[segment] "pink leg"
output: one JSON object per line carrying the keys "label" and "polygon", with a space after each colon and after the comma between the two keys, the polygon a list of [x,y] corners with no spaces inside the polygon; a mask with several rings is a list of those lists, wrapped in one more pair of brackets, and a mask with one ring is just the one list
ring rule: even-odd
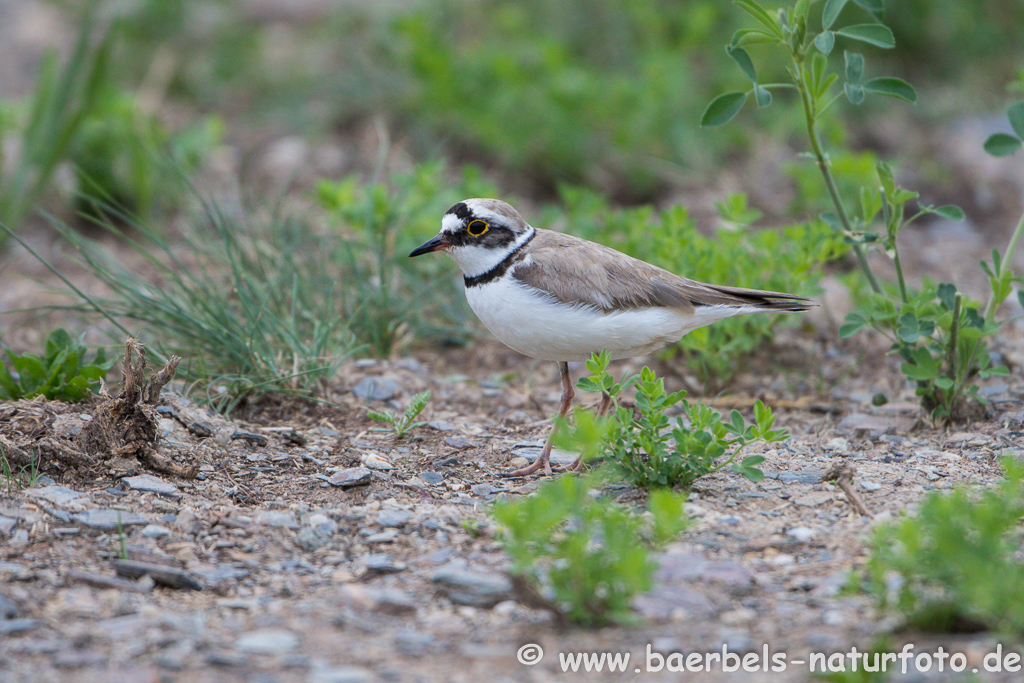
{"label": "pink leg", "polygon": [[[553,472],[550,462],[550,456],[554,432],[553,428],[545,443],[539,456],[534,463],[523,468],[506,473],[505,477],[518,477],[530,475],[543,467],[545,475],[551,476]],[[558,361],[558,365],[561,376],[563,388],[560,405],[559,416],[564,418],[571,406],[574,395],[567,362]]]}

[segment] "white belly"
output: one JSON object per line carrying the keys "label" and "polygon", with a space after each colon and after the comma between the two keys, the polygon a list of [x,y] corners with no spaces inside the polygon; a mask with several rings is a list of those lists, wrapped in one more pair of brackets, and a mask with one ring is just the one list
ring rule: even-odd
{"label": "white belly", "polygon": [[573,306],[559,302],[505,276],[482,286],[467,288],[466,293],[469,305],[486,327],[504,344],[527,356],[552,361],[587,361],[592,353],[607,349],[612,359],[641,355],[678,340],[688,332],[739,313],[754,312],[757,308],[720,306],[699,308],[694,315],[686,315],[671,309],[656,307],[606,313],[588,306]]}

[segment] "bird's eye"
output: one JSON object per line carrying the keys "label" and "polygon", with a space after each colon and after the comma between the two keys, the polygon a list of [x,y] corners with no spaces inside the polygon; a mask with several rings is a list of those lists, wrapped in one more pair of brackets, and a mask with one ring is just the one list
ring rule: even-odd
{"label": "bird's eye", "polygon": [[489,224],[482,220],[477,219],[470,222],[467,226],[467,232],[472,236],[479,237],[486,233],[489,228]]}

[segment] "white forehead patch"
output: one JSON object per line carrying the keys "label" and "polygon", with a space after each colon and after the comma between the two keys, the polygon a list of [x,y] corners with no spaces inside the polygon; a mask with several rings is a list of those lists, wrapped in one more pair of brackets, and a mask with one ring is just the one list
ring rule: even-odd
{"label": "white forehead patch", "polygon": [[442,219],[441,233],[454,233],[462,226],[462,222],[455,214],[445,214]]}

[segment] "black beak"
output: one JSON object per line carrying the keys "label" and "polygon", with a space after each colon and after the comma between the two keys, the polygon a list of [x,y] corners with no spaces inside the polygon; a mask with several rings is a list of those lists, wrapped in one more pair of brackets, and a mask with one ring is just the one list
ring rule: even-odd
{"label": "black beak", "polygon": [[446,248],[451,245],[446,238],[439,234],[424,243],[412,251],[409,255],[410,257],[414,257]]}

